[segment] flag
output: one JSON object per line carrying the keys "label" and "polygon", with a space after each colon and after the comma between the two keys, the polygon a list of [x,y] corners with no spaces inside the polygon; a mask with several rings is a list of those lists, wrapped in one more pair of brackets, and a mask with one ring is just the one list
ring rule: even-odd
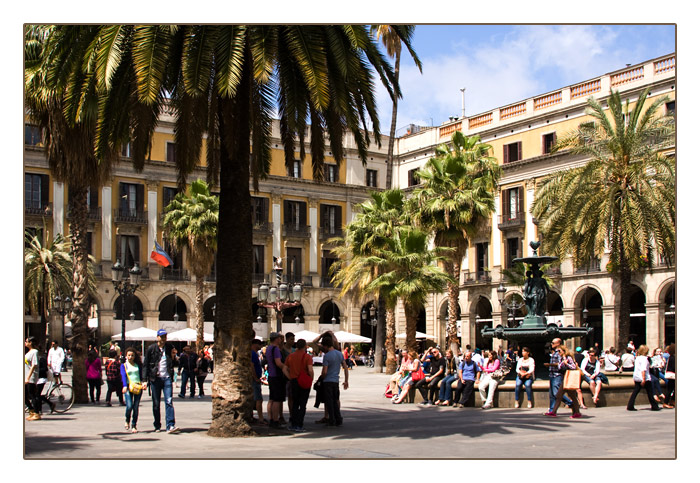
{"label": "flag", "polygon": [[164,249],[154,240],[154,247],[152,251],[150,256],[155,262],[164,267],[168,266],[173,265],[173,262]]}

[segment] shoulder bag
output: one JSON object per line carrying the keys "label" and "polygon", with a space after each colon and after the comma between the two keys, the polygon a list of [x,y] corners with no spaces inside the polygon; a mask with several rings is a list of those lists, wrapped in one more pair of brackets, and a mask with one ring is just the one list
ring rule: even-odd
{"label": "shoulder bag", "polygon": [[412,381],[418,381],[424,378],[425,376],[423,369],[421,365],[419,365],[417,370],[413,372],[412,371],[411,377]]}
{"label": "shoulder bag", "polygon": [[563,388],[566,390],[576,390],[580,388],[581,382],[581,372],[579,368],[572,370],[567,370],[564,377],[563,384]]}
{"label": "shoulder bag", "polygon": [[313,386],[313,381],[312,377],[308,375],[306,371],[306,367],[302,367],[299,374],[297,378],[297,382],[299,386],[303,389],[309,389]]}
{"label": "shoulder bag", "polygon": [[127,378],[129,382],[128,388],[129,392],[135,395],[137,395],[141,393],[142,389],[142,384],[140,383],[135,383],[131,381],[126,365],[124,368]]}

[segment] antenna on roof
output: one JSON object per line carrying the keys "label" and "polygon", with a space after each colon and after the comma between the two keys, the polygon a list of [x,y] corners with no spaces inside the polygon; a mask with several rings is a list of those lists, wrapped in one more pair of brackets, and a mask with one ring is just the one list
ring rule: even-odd
{"label": "antenna on roof", "polygon": [[461,88],[460,89],[460,90],[462,94],[462,112],[461,117],[464,118],[465,116],[465,87]]}

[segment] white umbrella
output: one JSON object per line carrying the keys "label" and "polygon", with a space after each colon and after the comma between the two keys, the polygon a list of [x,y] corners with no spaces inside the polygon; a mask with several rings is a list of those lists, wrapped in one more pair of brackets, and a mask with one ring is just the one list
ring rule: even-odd
{"label": "white umbrella", "polygon": [[[155,341],[157,336],[157,331],[143,327],[135,329],[125,332],[125,340],[146,341]],[[112,340],[121,340],[122,335],[121,332],[112,336]]]}
{"label": "white umbrella", "polygon": [[343,344],[344,343],[369,343],[372,339],[362,336],[343,331],[337,331],[339,332],[334,332],[334,334],[339,343]]}
{"label": "white umbrella", "polygon": [[[418,339],[434,339],[434,335],[428,335],[424,333],[417,331],[416,330],[415,338]],[[404,339],[407,337],[405,332],[397,335],[396,334],[395,338],[400,339]]]}
{"label": "white umbrella", "polygon": [[[168,334],[168,340],[173,341],[182,341],[189,342],[196,341],[197,337],[197,330],[190,328],[185,328]],[[213,334],[211,334],[204,332],[203,337],[205,342],[213,342]]]}
{"label": "white umbrella", "polygon": [[295,340],[303,339],[307,341],[308,342],[312,341],[320,335],[319,333],[316,333],[312,331],[307,330],[304,330],[297,332],[293,335],[295,335]]}

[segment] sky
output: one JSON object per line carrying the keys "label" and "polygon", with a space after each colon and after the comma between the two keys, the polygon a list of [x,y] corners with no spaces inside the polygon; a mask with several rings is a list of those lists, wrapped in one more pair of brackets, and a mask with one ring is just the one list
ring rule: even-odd
{"label": "sky", "polygon": [[[412,44],[423,65],[421,74],[406,51],[402,52],[399,82],[403,95],[398,107],[397,131],[411,123],[423,126],[439,125],[453,116],[462,116],[462,97],[461,88],[465,88],[465,113],[469,116],[596,77],[621,68],[671,53],[676,51],[676,27],[672,25],[571,25],[417,25]],[[388,135],[391,119],[391,100],[382,87],[377,92],[381,131]]]}

